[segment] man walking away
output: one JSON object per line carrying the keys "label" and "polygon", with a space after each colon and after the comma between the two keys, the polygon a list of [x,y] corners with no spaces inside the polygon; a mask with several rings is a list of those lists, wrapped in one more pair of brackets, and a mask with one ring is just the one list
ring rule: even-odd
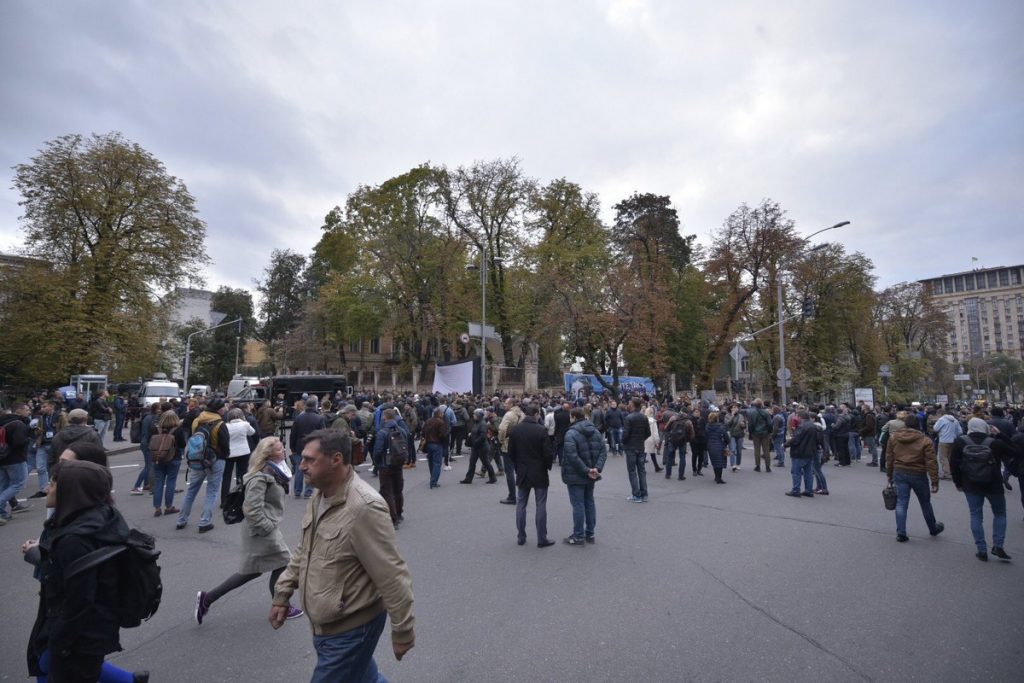
{"label": "man walking away", "polygon": [[486,417],[486,410],[477,408],[474,412],[475,423],[468,437],[467,442],[471,449],[471,453],[468,470],[464,479],[459,482],[465,484],[472,484],[476,465],[479,460],[483,469],[487,474],[489,483],[494,484],[497,480],[487,452],[489,447],[488,432],[489,426]]}
{"label": "man walking away", "polygon": [[941,478],[947,480],[952,479],[952,471],[950,459],[955,442],[963,433],[959,421],[953,416],[943,411],[934,424],[934,429],[938,442],[938,455],[941,468]]}
{"label": "man walking away", "polygon": [[101,444],[104,438],[113,412],[107,401],[109,393],[105,390],[93,396],[88,405],[88,410],[89,416],[93,421],[94,428],[99,435]]}
{"label": "man walking away", "polygon": [[944,530],[944,524],[936,521],[930,500],[928,482],[931,478],[931,494],[937,493],[939,488],[936,456],[930,439],[919,430],[917,416],[911,413],[905,417],[905,426],[889,436],[886,447],[886,469],[890,485],[896,485],[897,503],[895,512],[897,529],[897,542],[907,542],[906,524],[910,493],[915,492],[931,535],[936,536]]}
{"label": "man walking away", "polygon": [[546,515],[546,501],[549,484],[548,472],[553,464],[553,454],[546,430],[537,420],[538,409],[534,403],[523,407],[523,420],[508,434],[508,457],[515,467],[518,496],[516,510],[516,521],[519,545],[524,545],[526,541],[526,512],[531,490],[535,493],[536,506],[535,519],[538,547],[543,548],[554,544],[547,538]]}
{"label": "man walking away", "polygon": [[309,397],[304,401],[304,411],[295,417],[289,434],[290,459],[294,476],[293,484],[295,497],[311,498],[313,493],[311,485],[307,482],[304,487],[302,472],[300,468],[302,444],[308,435],[327,426],[324,418],[318,411],[318,400],[315,395]]}
{"label": "man walking away", "polygon": [[[410,441],[408,432],[398,423],[396,409],[386,409],[382,414],[382,422],[374,440],[373,462],[377,470],[380,483],[380,493],[388,506],[393,525],[396,529],[403,519],[404,501],[403,491],[404,487],[403,468],[407,461]],[[353,437],[349,432],[350,442]]]}
{"label": "man walking away", "polygon": [[600,478],[607,456],[607,449],[603,438],[594,425],[586,419],[582,408],[576,407],[570,411],[571,425],[565,435],[561,473],[563,482],[567,485],[573,519],[573,533],[564,540],[566,544],[581,547],[586,543],[595,543],[596,507],[594,499],[594,489],[596,481]]}
{"label": "man walking away", "polygon": [[1003,549],[1007,523],[1006,504],[1000,464],[1012,461],[1014,455],[1009,443],[997,427],[991,427],[981,418],[971,418],[968,423],[968,434],[959,437],[954,445],[950,459],[952,478],[957,489],[965,494],[970,512],[970,524],[977,551],[975,556],[982,561],[988,561],[988,556],[983,518],[984,501],[988,499],[993,515],[993,540],[992,555],[1005,560],[1012,559]]}
{"label": "man walking away", "polygon": [[633,503],[648,502],[648,493],[646,481],[646,455],[644,449],[644,441],[651,436],[649,422],[641,411],[641,401],[635,398],[630,401],[630,412],[623,422],[622,447],[625,452],[627,469],[631,487],[633,493],[626,500]]}

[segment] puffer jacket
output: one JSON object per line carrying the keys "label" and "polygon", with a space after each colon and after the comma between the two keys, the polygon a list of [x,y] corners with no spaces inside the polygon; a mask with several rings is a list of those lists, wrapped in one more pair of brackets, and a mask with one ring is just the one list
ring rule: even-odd
{"label": "puffer jacket", "polygon": [[607,456],[606,442],[593,423],[585,419],[573,423],[566,432],[563,449],[561,474],[563,483],[567,485],[579,485],[593,481],[587,474],[592,467],[603,471]]}
{"label": "puffer jacket", "polygon": [[938,485],[938,473],[936,453],[931,439],[919,430],[904,427],[890,434],[886,446],[886,466],[888,477],[892,479],[894,472],[899,471],[911,474],[921,474],[927,472],[933,487]]}

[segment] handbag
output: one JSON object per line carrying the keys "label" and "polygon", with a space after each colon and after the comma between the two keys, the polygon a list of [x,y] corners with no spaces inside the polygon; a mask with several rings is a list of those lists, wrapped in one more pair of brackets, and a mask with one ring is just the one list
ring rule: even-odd
{"label": "handbag", "polygon": [[890,484],[882,492],[885,509],[891,511],[896,509],[897,495],[894,485]]}
{"label": "handbag", "polygon": [[244,518],[243,506],[245,497],[245,487],[248,482],[245,482],[241,487],[237,487],[228,494],[225,498],[223,506],[223,517],[225,524],[230,525],[240,523]]}

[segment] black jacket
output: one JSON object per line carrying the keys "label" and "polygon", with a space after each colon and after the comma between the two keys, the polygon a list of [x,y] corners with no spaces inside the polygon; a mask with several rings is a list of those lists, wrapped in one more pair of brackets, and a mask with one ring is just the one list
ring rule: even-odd
{"label": "black jacket", "polygon": [[326,428],[326,423],[322,415],[318,414],[315,409],[306,409],[302,413],[295,417],[290,433],[289,445],[293,453],[300,453],[302,449],[305,438],[310,434],[316,430]]}
{"label": "black jacket", "polygon": [[607,456],[607,449],[605,440],[593,424],[588,420],[584,419],[572,424],[565,435],[561,473],[563,482],[568,485],[579,485],[594,481],[587,476],[590,469],[595,468],[599,471],[603,470]]}
{"label": "black jacket", "polygon": [[[1004,488],[1001,476],[1001,467],[996,467],[991,481],[987,484],[980,484],[967,481],[962,472],[964,439],[969,439],[978,444],[982,443],[989,435],[974,433],[970,433],[955,440],[950,458],[950,473],[957,488],[971,494],[1004,495]],[[994,437],[991,447],[993,455],[1000,464],[1011,462],[1014,458],[1014,451],[1008,439],[1001,434]]]}
{"label": "black jacket", "polygon": [[109,406],[106,401],[95,395],[90,401],[88,405],[88,414],[91,419],[95,420],[110,421],[112,414],[112,410]]}
{"label": "black jacket", "polygon": [[553,452],[546,428],[533,417],[526,417],[510,431],[508,439],[508,456],[515,466],[517,488],[549,488],[549,472],[553,463]]}
{"label": "black jacket", "polygon": [[0,462],[0,466],[4,466],[20,464],[26,462],[30,436],[30,431],[26,419],[12,413],[0,417],[0,427],[4,427],[9,448],[8,456]]}
{"label": "black jacket", "polygon": [[818,447],[824,443],[824,433],[812,420],[801,421],[795,430],[792,437],[786,445],[790,447],[791,458],[804,459],[813,459],[817,452]]}
{"label": "black jacket", "polygon": [[104,545],[123,543],[128,535],[128,527],[120,513],[110,505],[84,511],[65,525],[50,532],[49,527],[40,540],[41,572],[42,589],[40,595],[39,609],[28,647],[29,670],[34,675],[38,674],[37,666],[39,655],[49,647],[52,656],[60,656],[64,653],[103,655],[120,650],[118,621],[114,610],[118,599],[118,580],[116,562],[107,561],[68,579],[64,579],[64,571],[74,560]]}
{"label": "black jacket", "polygon": [[604,414],[604,426],[608,429],[614,429],[623,427],[623,413],[618,407],[613,409],[608,409]]}
{"label": "black jacket", "polygon": [[644,442],[651,436],[649,419],[641,411],[636,411],[628,414],[624,421],[624,429],[622,439],[622,448],[626,451],[637,452],[644,453]]}
{"label": "black jacket", "polygon": [[554,413],[554,432],[553,436],[555,444],[562,444],[565,438],[566,433],[570,426],[570,412],[560,407]]}

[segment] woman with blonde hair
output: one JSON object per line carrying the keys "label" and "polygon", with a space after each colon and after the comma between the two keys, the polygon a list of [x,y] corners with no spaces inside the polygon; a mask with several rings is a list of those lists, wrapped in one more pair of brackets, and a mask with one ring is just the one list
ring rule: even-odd
{"label": "woman with blonde hair", "polygon": [[[264,573],[270,572],[269,587],[272,596],[276,581],[292,557],[279,528],[283,516],[284,504],[292,475],[286,459],[284,446],[276,436],[262,438],[251,456],[249,470],[243,478],[244,493],[242,535],[242,562],[238,572],[213,589],[197,593],[194,616],[198,624],[202,624],[204,618],[213,603],[227,593],[257,578]],[[301,609],[289,607],[287,618],[294,619],[304,615]]]}

